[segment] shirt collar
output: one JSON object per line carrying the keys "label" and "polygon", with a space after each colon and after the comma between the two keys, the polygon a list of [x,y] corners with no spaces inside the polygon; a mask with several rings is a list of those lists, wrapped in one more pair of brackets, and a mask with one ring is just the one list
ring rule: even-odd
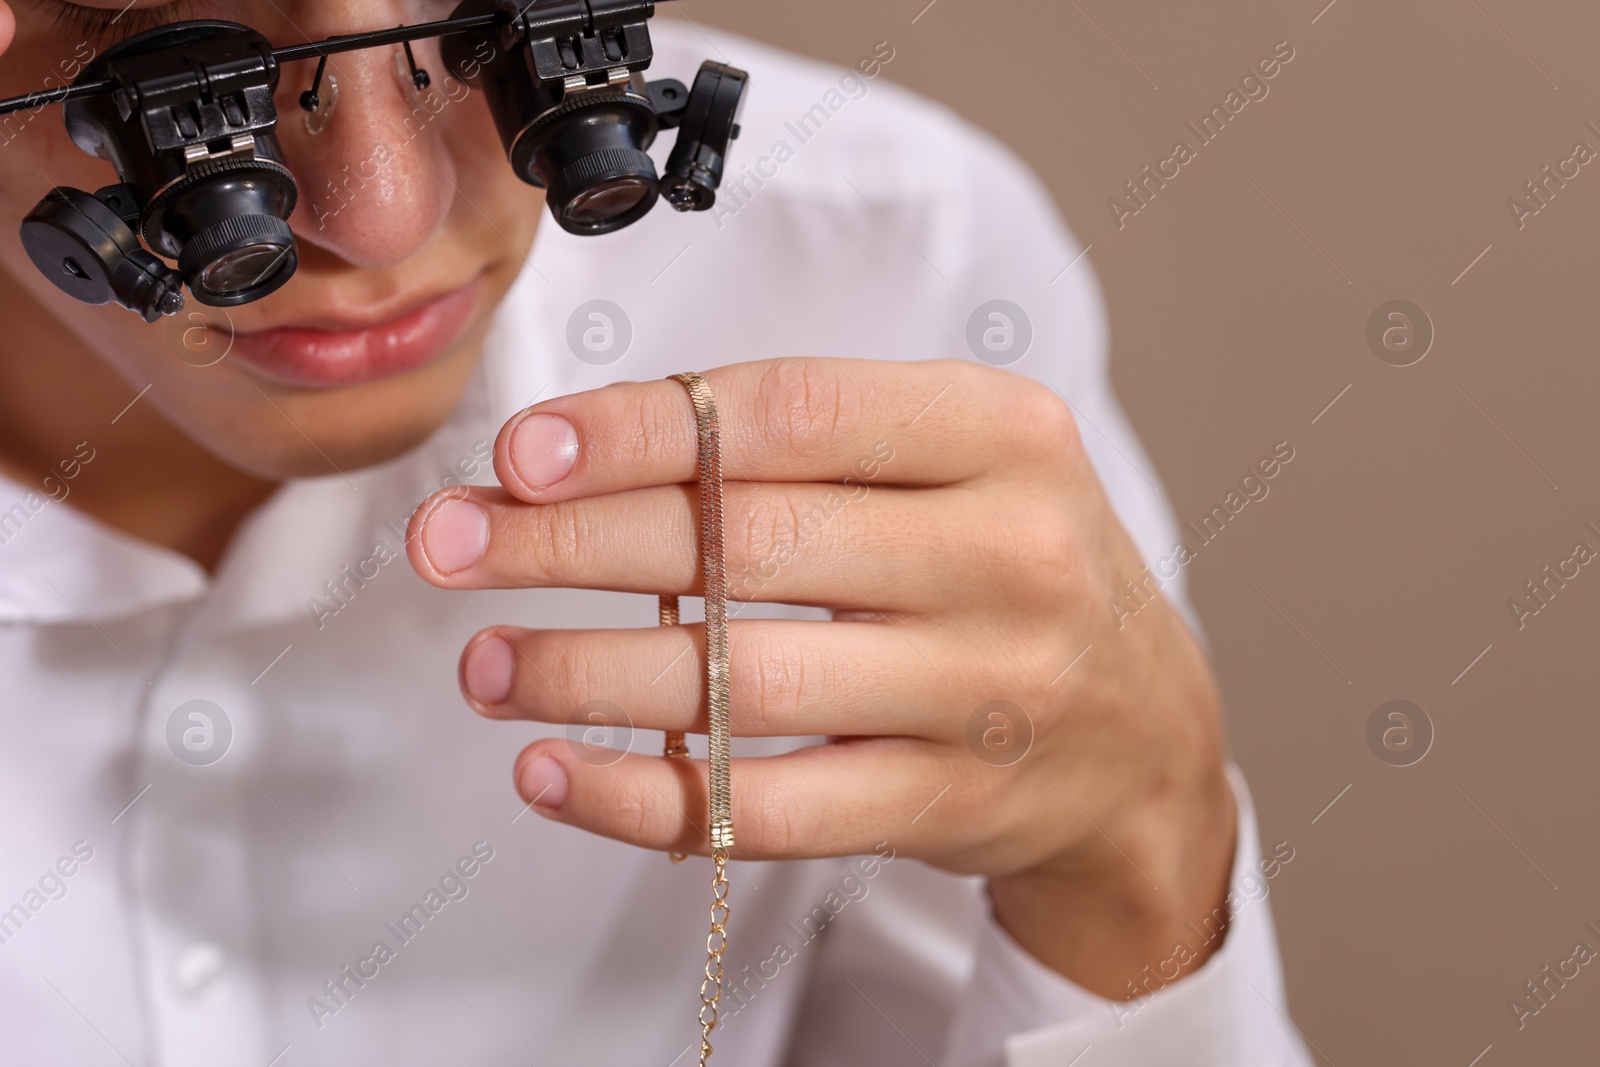
{"label": "shirt collar", "polygon": [[200,597],[207,585],[206,572],[186,556],[145,543],[93,520],[66,503],[8,478],[0,477],[0,623],[54,623],[107,620]]}

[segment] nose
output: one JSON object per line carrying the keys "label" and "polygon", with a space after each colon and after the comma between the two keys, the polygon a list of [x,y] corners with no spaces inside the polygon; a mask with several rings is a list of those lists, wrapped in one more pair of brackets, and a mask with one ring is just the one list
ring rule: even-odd
{"label": "nose", "polygon": [[[300,92],[311,84],[316,60],[286,66],[278,99],[280,141],[300,187],[300,200],[290,223],[301,243],[319,247],[353,266],[372,269],[396,266],[420,251],[448,215],[456,184],[454,165],[439,124],[449,118],[438,106],[437,90],[417,91],[411,83],[400,45],[331,55],[325,77],[337,80],[337,101],[318,133],[299,105]],[[304,15],[295,28],[313,39],[392,26],[404,21],[393,10],[404,5],[382,2],[329,4],[323,1],[295,6]],[[418,63],[438,57],[432,46],[416,45]],[[326,105],[334,93],[326,82],[319,91]]]}

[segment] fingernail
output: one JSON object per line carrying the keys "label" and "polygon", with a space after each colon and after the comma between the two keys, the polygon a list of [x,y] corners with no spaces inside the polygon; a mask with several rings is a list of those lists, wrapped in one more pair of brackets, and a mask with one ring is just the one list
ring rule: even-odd
{"label": "fingernail", "polygon": [[542,489],[555,484],[571,473],[578,455],[579,445],[576,429],[565,418],[555,415],[539,414],[525,417],[512,431],[509,446],[509,461],[514,471],[527,489]]}
{"label": "fingernail", "polygon": [[557,808],[565,801],[567,790],[567,776],[561,764],[551,757],[541,755],[533,760],[523,769],[519,783],[522,796],[533,806],[551,809]]}
{"label": "fingernail", "polygon": [[479,641],[469,649],[462,671],[463,686],[469,698],[483,705],[490,706],[504,703],[510,692],[514,668],[514,649],[505,639],[491,635]]}
{"label": "fingernail", "polygon": [[428,519],[422,532],[422,544],[429,561],[440,574],[448,575],[466,569],[480,560],[488,545],[490,529],[487,513],[479,506],[464,500],[450,500],[439,507]]}

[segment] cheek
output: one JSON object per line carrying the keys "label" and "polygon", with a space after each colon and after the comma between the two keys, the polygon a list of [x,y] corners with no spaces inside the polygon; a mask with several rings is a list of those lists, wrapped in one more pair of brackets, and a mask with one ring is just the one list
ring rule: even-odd
{"label": "cheek", "polygon": [[15,236],[19,223],[55,185],[72,186],[89,192],[117,182],[116,172],[109,163],[81,152],[66,134],[60,107],[51,107],[30,116],[25,112],[0,118],[0,233],[4,233],[4,265],[11,274],[37,273]]}
{"label": "cheek", "polygon": [[485,285],[496,299],[508,290],[526,263],[539,226],[556,224],[548,215],[543,190],[523,182],[509,165],[497,130],[481,94],[476,91],[450,107],[451,122],[443,131],[443,150],[449,154],[460,190],[443,231],[443,246],[487,266]]}
{"label": "cheek", "polygon": [[[90,191],[117,181],[111,165],[81,152],[66,134],[62,106],[53,105],[0,117],[0,174],[5,178],[0,190],[8,209],[16,209],[18,201],[25,201],[24,211],[38,201],[52,184],[75,185]],[[19,10],[19,29],[15,40],[0,62],[0,97],[10,98],[71,83],[72,75],[62,73],[82,68],[75,56],[92,55],[91,47],[46,31],[47,16],[29,10],[39,5],[12,5]]]}
{"label": "cheek", "polygon": [[543,191],[522,181],[512,169],[496,126],[481,92],[475,89],[447,110],[448,122],[443,128],[444,149],[449,153],[463,191],[496,223],[526,215],[530,206],[543,208]]}
{"label": "cheek", "polygon": [[[138,382],[127,391],[129,399],[147,384],[165,382],[171,370],[185,370],[167,347],[167,336],[161,325],[148,326],[132,314],[114,305],[96,306],[84,305],[63,293],[33,264],[22,247],[15,223],[32,207],[0,196],[0,273],[0,304],[6,307],[10,327],[34,338],[49,338],[54,330],[63,329],[111,366],[125,383]],[[81,367],[69,373],[81,373]]]}

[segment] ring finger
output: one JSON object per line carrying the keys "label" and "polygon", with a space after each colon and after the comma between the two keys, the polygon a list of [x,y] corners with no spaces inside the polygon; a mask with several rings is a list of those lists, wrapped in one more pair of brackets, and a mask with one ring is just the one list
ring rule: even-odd
{"label": "ring finger", "polygon": [[[949,740],[965,729],[964,722],[944,722],[936,708],[974,706],[995,694],[957,692],[933,664],[954,655],[931,631],[890,623],[750,620],[730,624],[731,731],[738,736],[899,735]],[[460,661],[461,688],[475,709],[489,717],[587,726],[604,717],[607,726],[704,733],[704,628],[697,625],[612,631],[487,629],[470,641]]]}

